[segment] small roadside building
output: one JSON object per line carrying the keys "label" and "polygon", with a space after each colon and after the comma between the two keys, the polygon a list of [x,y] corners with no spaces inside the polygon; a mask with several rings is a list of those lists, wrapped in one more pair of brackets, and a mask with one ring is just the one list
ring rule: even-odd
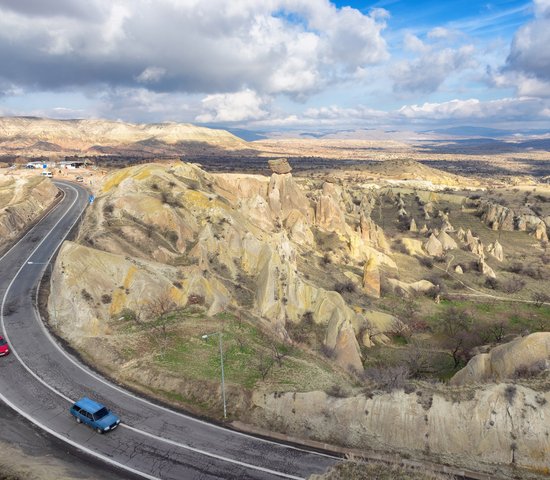
{"label": "small roadside building", "polygon": [[66,160],[58,163],[58,167],[60,168],[69,169],[76,169],[84,167],[88,164],[91,163],[84,160]]}
{"label": "small roadside building", "polygon": [[31,161],[26,164],[26,168],[33,169],[43,169],[48,168],[53,165],[52,164],[51,162],[41,161]]}

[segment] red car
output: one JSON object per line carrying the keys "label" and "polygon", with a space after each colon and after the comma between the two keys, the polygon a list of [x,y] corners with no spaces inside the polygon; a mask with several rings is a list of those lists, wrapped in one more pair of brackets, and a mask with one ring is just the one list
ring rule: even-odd
{"label": "red car", "polygon": [[8,344],[5,339],[1,336],[0,337],[0,356],[4,356],[8,354],[9,352],[9,348]]}

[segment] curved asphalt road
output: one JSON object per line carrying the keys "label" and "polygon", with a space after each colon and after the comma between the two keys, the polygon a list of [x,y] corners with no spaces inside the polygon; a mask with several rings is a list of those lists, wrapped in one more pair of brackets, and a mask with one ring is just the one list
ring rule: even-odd
{"label": "curved asphalt road", "polygon": [[[65,194],[62,201],[20,241],[0,259],[0,322],[3,333],[12,347],[12,354],[0,359],[0,399],[49,433],[96,458],[148,479],[253,479],[306,478],[313,473],[321,473],[339,460],[334,457],[241,434],[171,411],[140,398],[105,380],[76,361],[53,340],[42,323],[35,306],[37,285],[47,263],[85,207],[88,199],[88,192],[80,186],[64,182],[55,183]],[[109,405],[121,417],[123,424],[111,433],[100,435],[85,426],[76,424],[68,412],[69,405],[84,394]]]}

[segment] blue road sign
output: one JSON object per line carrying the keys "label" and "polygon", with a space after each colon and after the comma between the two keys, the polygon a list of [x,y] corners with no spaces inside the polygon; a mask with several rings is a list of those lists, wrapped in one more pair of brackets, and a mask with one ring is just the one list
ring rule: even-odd
{"label": "blue road sign", "polygon": [[89,203],[91,204],[93,203],[95,199],[94,195],[89,195]]}

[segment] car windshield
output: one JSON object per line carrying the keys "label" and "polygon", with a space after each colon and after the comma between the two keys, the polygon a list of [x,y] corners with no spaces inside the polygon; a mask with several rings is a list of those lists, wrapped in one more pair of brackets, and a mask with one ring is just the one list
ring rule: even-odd
{"label": "car windshield", "polygon": [[3,339],[4,338],[0,339],[0,346],[6,345],[8,343]]}
{"label": "car windshield", "polygon": [[106,416],[110,412],[106,409],[108,408],[103,407],[94,414],[94,419],[97,420],[98,420]]}

